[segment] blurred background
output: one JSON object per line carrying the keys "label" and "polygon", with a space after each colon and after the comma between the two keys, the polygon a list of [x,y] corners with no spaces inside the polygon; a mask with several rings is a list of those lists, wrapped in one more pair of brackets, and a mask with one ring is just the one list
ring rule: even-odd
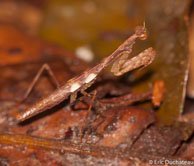
{"label": "blurred background", "polygon": [[[31,35],[37,36],[43,39],[54,42],[73,52],[90,63],[94,57],[107,55],[109,53],[124,39],[130,35],[132,28],[140,22],[143,23],[142,20],[137,21],[134,11],[129,10],[130,5],[128,0],[120,0],[122,1],[112,0],[101,1],[93,0],[77,0],[73,1],[63,0],[57,0],[53,1],[45,0],[40,1],[38,0],[33,0],[5,1],[0,0],[0,23],[13,25],[21,29]],[[85,57],[81,55],[83,51],[85,53]]]}

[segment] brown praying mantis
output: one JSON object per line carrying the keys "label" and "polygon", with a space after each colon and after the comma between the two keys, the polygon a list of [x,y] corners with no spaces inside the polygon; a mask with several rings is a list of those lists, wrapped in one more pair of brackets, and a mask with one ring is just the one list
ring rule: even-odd
{"label": "brown praying mantis", "polygon": [[[147,38],[147,35],[145,26],[137,26],[133,35],[132,35],[117,48],[112,54],[105,58],[101,60],[101,62],[92,68],[83,72],[82,74],[71,79],[67,81],[67,83],[57,89],[52,93],[48,96],[42,99],[22,113],[17,116],[17,121],[23,121],[46,110],[51,108],[57,105],[70,96],[70,101],[71,103],[75,101],[78,92],[81,92],[82,94],[86,94],[85,90],[91,86],[95,81],[99,74],[106,68],[113,63],[111,71],[115,76],[119,76],[129,71],[139,68],[145,67],[152,63],[157,53],[151,47],[145,50],[136,56],[130,59],[128,59],[132,51],[132,47],[137,39],[144,40]],[[32,89],[32,88],[40,75],[41,71],[45,68],[49,68],[48,64],[43,66],[41,70],[37,75],[28,89],[24,97],[25,98],[28,96]],[[50,75],[55,79],[55,83],[58,85],[56,80],[51,70],[48,70]]]}

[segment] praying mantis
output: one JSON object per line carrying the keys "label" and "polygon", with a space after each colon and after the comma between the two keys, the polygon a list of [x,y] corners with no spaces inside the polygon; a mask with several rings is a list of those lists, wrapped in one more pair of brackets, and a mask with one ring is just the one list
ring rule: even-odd
{"label": "praying mantis", "polygon": [[152,63],[156,55],[156,53],[152,47],[145,50],[136,56],[130,59],[128,59],[132,51],[132,48],[138,38],[140,40],[145,40],[147,37],[146,29],[145,26],[137,26],[133,34],[116,49],[113,53],[101,60],[101,62],[92,68],[85,71],[80,75],[69,80],[64,84],[60,88],[52,72],[47,64],[43,65],[41,69],[26,92],[24,99],[28,96],[36,82],[40,76],[41,72],[45,69],[49,70],[49,74],[53,77],[56,84],[58,88],[56,90],[46,97],[45,97],[30,107],[24,112],[17,115],[17,119],[19,122],[23,121],[40,113],[57,105],[70,96],[70,101],[71,103],[75,101],[78,92],[81,92],[82,94],[86,94],[85,90],[91,86],[95,81],[101,72],[110,65],[113,64],[111,70],[111,71],[115,76],[119,76],[129,71],[139,68],[144,68]]}

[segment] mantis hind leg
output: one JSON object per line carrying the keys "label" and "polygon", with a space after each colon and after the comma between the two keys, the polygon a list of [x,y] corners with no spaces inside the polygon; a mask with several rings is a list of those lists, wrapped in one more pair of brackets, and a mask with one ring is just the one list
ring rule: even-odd
{"label": "mantis hind leg", "polygon": [[58,88],[60,87],[59,83],[56,78],[52,70],[49,65],[45,63],[46,64],[43,64],[41,68],[39,70],[31,83],[25,93],[23,97],[18,103],[21,103],[25,101],[32,91],[39,79],[45,70],[46,71],[47,71],[49,75],[52,79],[56,87]]}

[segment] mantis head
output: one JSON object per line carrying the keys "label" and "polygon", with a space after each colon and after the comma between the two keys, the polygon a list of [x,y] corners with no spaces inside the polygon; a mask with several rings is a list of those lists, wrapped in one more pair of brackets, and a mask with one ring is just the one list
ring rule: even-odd
{"label": "mantis head", "polygon": [[137,26],[135,29],[135,33],[137,37],[141,40],[143,40],[147,39],[147,34],[145,26],[145,22],[143,25],[144,26]]}

